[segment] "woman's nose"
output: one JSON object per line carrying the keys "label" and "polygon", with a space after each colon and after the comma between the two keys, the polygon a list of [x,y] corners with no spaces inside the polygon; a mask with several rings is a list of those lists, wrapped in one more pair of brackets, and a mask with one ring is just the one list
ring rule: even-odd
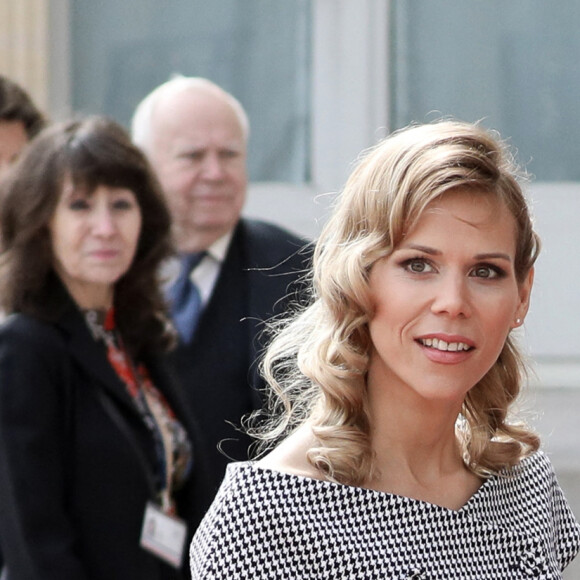
{"label": "woman's nose", "polygon": [[109,208],[99,208],[95,210],[93,217],[93,231],[97,234],[103,236],[110,236],[115,234],[117,230],[116,223],[113,215]]}
{"label": "woman's nose", "polygon": [[432,304],[432,311],[439,314],[446,314],[452,317],[470,317],[472,312],[470,295],[468,285],[468,281],[463,275],[457,274],[450,274],[446,276],[442,276],[437,285],[436,292]]}

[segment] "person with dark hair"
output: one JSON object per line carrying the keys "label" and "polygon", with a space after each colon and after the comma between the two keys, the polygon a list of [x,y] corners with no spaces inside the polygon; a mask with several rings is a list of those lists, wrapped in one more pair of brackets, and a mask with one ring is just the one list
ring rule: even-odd
{"label": "person with dark hair", "polygon": [[0,258],[0,303],[8,316],[0,328],[0,543],[5,561],[4,580],[113,580],[117,579],[168,580],[188,577],[182,550],[202,516],[213,491],[199,446],[196,425],[166,367],[164,354],[174,341],[158,279],[159,264],[172,253],[169,213],[147,160],[117,123],[103,118],[92,117],[53,125],[35,138],[2,185],[0,224],[3,252]]}
{"label": "person with dark hair", "polygon": [[27,143],[41,131],[46,124],[45,117],[36,106],[26,91],[16,83],[0,74],[0,177],[5,174],[7,170],[16,160]]}
{"label": "person with dark hair", "polygon": [[190,550],[193,579],[362,579],[485,580],[533,578],[556,579],[580,550],[580,530],[536,434],[512,414],[524,379],[524,359],[518,347],[516,329],[522,326],[528,310],[536,260],[540,247],[512,157],[495,133],[460,121],[443,121],[399,130],[368,151],[351,174],[315,247],[312,304],[277,327],[262,366],[273,394],[271,412],[254,423],[253,432],[266,444],[279,443],[258,460],[230,465],[220,491],[194,537]]}

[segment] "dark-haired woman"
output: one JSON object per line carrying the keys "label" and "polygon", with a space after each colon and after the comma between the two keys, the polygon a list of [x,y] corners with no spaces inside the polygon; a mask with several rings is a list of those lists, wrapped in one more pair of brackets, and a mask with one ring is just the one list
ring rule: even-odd
{"label": "dark-haired woman", "polygon": [[160,580],[186,577],[182,553],[210,498],[211,484],[203,480],[203,459],[196,453],[195,426],[164,366],[162,356],[173,340],[157,278],[160,262],[170,254],[170,218],[146,161],[118,124],[98,117],[56,125],[42,132],[21,159],[2,190],[1,225],[3,254],[0,272],[1,303],[8,317],[0,329],[0,543],[5,559],[4,579],[11,580],[129,580]]}

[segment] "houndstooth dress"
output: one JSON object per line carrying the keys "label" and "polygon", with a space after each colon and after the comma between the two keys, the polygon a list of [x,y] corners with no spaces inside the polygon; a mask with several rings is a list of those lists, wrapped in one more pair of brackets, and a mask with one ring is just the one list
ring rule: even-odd
{"label": "houndstooth dress", "polygon": [[304,580],[325,579],[348,580],[401,579],[444,580],[562,579],[561,572],[579,551],[580,529],[557,482],[550,461],[540,451],[498,476],[487,479],[464,507],[456,511],[410,498],[262,469],[249,462],[231,464],[216,498],[193,539],[190,552],[192,579],[259,580],[263,579]]}

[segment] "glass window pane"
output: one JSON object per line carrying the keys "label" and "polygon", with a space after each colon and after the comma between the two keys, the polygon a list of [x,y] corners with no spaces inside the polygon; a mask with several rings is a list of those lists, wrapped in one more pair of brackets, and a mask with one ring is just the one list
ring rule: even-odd
{"label": "glass window pane", "polygon": [[149,91],[175,73],[209,78],[236,96],[247,110],[251,123],[249,162],[250,179],[261,181],[283,181],[300,183],[310,180],[308,157],[309,153],[310,37],[311,17],[310,0],[161,0],[71,0],[71,36],[73,108],[76,112],[108,114],[128,127],[134,107]]}
{"label": "glass window pane", "polygon": [[519,151],[518,158],[539,181],[563,181],[580,180],[580,112],[577,96],[580,92],[580,3],[567,0],[548,2],[543,0],[440,0],[425,2],[410,0],[392,0],[393,75],[391,120],[393,127],[401,127],[412,121],[422,122],[447,115],[470,121],[482,120],[484,125],[497,129],[503,136],[511,138]]}

